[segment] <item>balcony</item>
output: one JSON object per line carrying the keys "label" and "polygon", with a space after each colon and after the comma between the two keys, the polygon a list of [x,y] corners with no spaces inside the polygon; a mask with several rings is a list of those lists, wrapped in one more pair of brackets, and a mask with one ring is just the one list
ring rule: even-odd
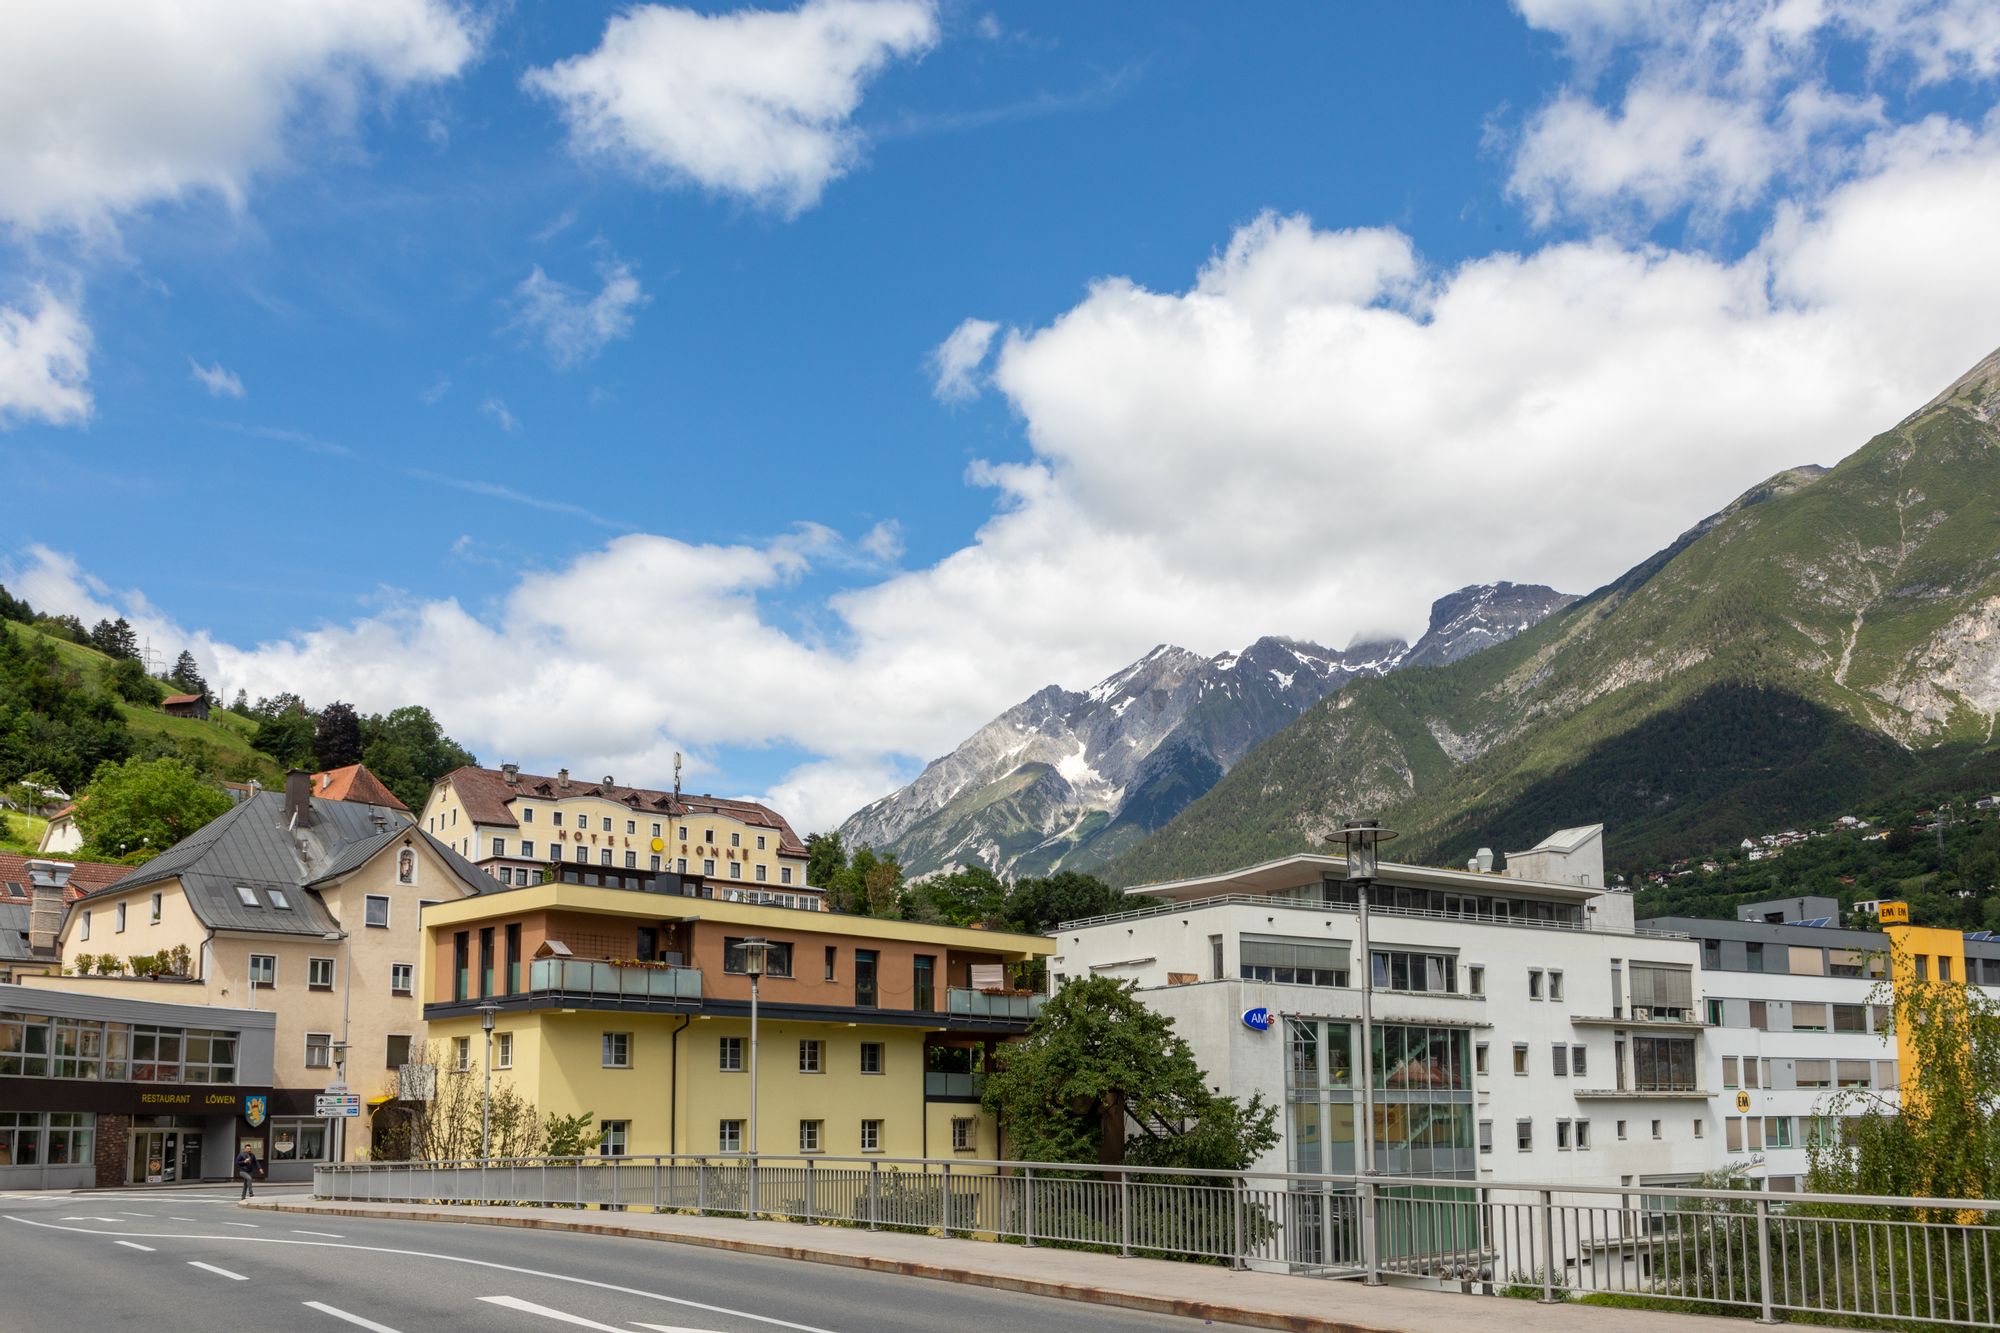
{"label": "balcony", "polygon": [[985,1075],[979,1072],[953,1072],[925,1071],[925,1096],[927,1100],[978,1100],[983,1090]]}
{"label": "balcony", "polygon": [[1578,1089],[1572,1093],[1577,1099],[1632,1100],[1706,1100],[1713,1096],[1712,1091],[1676,1082],[1641,1083],[1630,1087]]}
{"label": "balcony", "polygon": [[545,958],[530,962],[529,993],[601,997],[676,1002],[698,1002],[702,995],[702,974],[699,968],[624,966],[605,961]]}
{"label": "balcony", "polygon": [[954,1017],[1030,1021],[1040,1014],[1047,997],[1037,993],[999,993],[963,988],[950,988],[947,993],[947,1013]]}

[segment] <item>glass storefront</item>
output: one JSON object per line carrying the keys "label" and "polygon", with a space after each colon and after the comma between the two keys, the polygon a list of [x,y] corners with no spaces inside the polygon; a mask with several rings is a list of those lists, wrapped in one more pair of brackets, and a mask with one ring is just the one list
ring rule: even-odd
{"label": "glass storefront", "polygon": [[63,1166],[89,1163],[93,1160],[94,1114],[87,1112],[0,1112],[0,1167],[21,1166]]}
{"label": "glass storefront", "polygon": [[[1374,1131],[1377,1169],[1388,1174],[1469,1178],[1477,1171],[1469,1031],[1455,1028],[1386,1024],[1373,1027]],[[1287,1100],[1290,1169],[1296,1172],[1350,1174],[1356,1170],[1358,1080],[1351,1063],[1358,1028],[1346,1020],[1288,1018]]]}
{"label": "glass storefront", "polygon": [[237,1038],[236,1033],[0,1011],[0,1076],[87,1080],[203,1084],[229,1084],[237,1078]]}

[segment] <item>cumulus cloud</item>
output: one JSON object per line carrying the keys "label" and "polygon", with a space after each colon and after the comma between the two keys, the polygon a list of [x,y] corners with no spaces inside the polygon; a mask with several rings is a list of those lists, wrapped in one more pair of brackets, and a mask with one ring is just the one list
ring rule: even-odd
{"label": "cumulus cloud", "polygon": [[93,402],[87,386],[90,333],[75,305],[39,287],[30,293],[27,305],[0,305],[0,430],[32,419],[54,425],[74,424],[89,418]]}
{"label": "cumulus cloud", "polygon": [[239,206],[256,173],[283,163],[287,136],[309,120],[316,129],[344,129],[369,95],[454,76],[473,55],[477,39],[461,9],[442,0],[369,0],[333,5],[263,0],[189,0],[171,5],[120,0],[65,0],[62,4],[21,6],[10,12],[0,52],[0,220],[31,231],[52,227],[102,228],[121,212],[202,192]]}
{"label": "cumulus cloud", "polygon": [[752,9],[717,15],[658,5],[642,5],[611,18],[596,49],[529,72],[524,85],[556,102],[576,152],[620,162],[644,178],[694,185],[794,214],[816,203],[827,184],[852,168],[864,144],[851,122],[866,84],[893,60],[920,56],[939,40],[933,0],[809,0],[788,13]]}
{"label": "cumulus cloud", "polygon": [[999,328],[996,322],[969,317],[960,323],[946,339],[931,353],[930,362],[933,373],[933,394],[940,402],[953,403],[968,401],[978,395],[980,387],[976,374],[986,357]]}
{"label": "cumulus cloud", "polygon": [[1528,22],[1561,37],[1575,64],[1577,80],[1529,115],[1515,143],[1509,189],[1541,226],[1567,218],[1591,221],[1622,219],[1644,226],[1687,208],[1702,225],[1766,204],[1781,188],[1815,194],[1844,178],[1873,135],[1887,127],[1882,94],[1953,80],[1986,80],[2000,72],[2000,9],[1983,0],[1515,0]]}
{"label": "cumulus cloud", "polygon": [[538,264],[514,292],[513,313],[507,326],[540,341],[553,365],[565,370],[592,359],[610,342],[630,334],[636,310],[649,301],[627,264],[613,261],[602,268],[603,287],[594,295],[549,278]]}
{"label": "cumulus cloud", "polygon": [[189,357],[191,375],[211,396],[241,399],[246,397],[246,391],[240,379],[236,374],[217,363],[205,367]]}

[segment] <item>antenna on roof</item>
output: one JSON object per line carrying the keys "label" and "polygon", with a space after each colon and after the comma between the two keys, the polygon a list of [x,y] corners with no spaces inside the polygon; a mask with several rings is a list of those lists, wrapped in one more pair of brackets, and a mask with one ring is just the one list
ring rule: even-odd
{"label": "antenna on roof", "polygon": [[681,796],[681,777],[682,757],[680,752],[676,751],[674,755],[674,789],[676,800]]}

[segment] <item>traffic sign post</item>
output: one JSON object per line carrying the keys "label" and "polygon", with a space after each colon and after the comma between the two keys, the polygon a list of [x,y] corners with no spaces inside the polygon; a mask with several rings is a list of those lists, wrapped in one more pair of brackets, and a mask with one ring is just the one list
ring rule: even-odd
{"label": "traffic sign post", "polygon": [[361,1100],[359,1094],[345,1093],[331,1093],[315,1096],[315,1115],[320,1117],[343,1118],[358,1118],[361,1113]]}

